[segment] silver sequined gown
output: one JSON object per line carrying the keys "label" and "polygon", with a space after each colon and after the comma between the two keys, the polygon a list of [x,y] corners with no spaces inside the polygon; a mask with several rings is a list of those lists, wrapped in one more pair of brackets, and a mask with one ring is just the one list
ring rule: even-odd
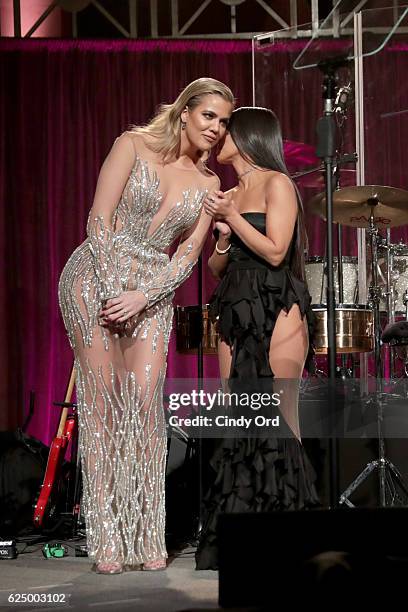
{"label": "silver sequined gown", "polygon": [[[169,171],[165,166],[144,160],[135,152],[135,160],[119,200],[112,209],[114,194],[109,183],[115,176],[121,153],[115,153],[115,147],[124,148],[123,139],[135,140],[125,133],[116,141],[111,158],[100,177],[99,204],[92,208],[87,227],[88,238],[73,252],[62,273],[59,286],[59,301],[70,342],[75,354],[77,400],[79,407],[80,447],[83,477],[83,505],[86,522],[89,558],[96,561],[117,561],[133,565],[166,556],[164,532],[165,522],[165,500],[164,496],[166,437],[162,398],[168,343],[172,321],[172,292],[189,276],[202,245],[192,236],[182,241],[171,261],[166,251],[174,240],[197,222],[206,190],[199,184],[186,189],[186,175]],[[148,306],[141,316],[112,334],[97,323],[102,301],[123,291],[139,288],[148,298]],[[109,208],[113,213],[108,224],[96,210],[109,216]]]}

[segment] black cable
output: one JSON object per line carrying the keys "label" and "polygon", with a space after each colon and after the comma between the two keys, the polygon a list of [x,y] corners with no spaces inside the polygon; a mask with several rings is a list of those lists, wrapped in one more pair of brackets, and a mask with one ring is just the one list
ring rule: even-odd
{"label": "black cable", "polygon": [[43,546],[41,546],[37,547],[32,550],[27,550],[25,549],[29,546],[28,545],[21,551],[20,552],[17,548],[18,555],[25,554],[32,554],[38,552],[42,550]]}

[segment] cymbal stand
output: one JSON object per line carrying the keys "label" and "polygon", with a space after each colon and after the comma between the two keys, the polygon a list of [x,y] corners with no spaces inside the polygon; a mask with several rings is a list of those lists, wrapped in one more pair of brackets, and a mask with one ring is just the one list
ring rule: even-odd
{"label": "cymbal stand", "polygon": [[[386,240],[387,251],[386,264],[387,268],[386,285],[387,308],[388,318],[387,324],[391,324],[395,322],[395,300],[393,276],[394,264],[394,255],[399,252],[395,250],[395,246],[391,244],[391,229],[388,228]],[[389,377],[390,379],[394,378],[396,370],[395,366],[396,354],[395,348],[391,345],[389,345]]]}
{"label": "cymbal stand", "polygon": [[372,283],[369,288],[369,302],[372,306],[374,313],[374,343],[375,371],[376,379],[382,379],[381,339],[380,305],[381,297],[381,289],[378,285],[378,239],[379,241],[378,229],[375,225],[374,214],[375,207],[379,202],[374,196],[369,202],[371,208],[368,233],[370,237],[371,265],[371,275]]}
{"label": "cymbal stand", "polygon": [[[399,353],[397,348],[393,350],[396,350],[399,357],[403,362],[404,364],[404,372],[406,377],[408,377],[408,351],[406,346],[405,349]],[[405,307],[405,317],[408,322],[408,289],[406,289],[403,295],[403,303]]]}
{"label": "cymbal stand", "polygon": [[395,309],[394,292],[392,278],[392,272],[394,265],[394,248],[391,242],[391,232],[390,228],[387,228],[386,233],[386,238],[385,242],[386,250],[386,268],[387,272],[386,279],[386,295],[387,303],[388,323],[395,323]]}
{"label": "cymbal stand", "polygon": [[374,335],[375,343],[374,348],[375,362],[376,388],[374,400],[377,410],[378,458],[368,463],[364,469],[354,480],[341,495],[338,503],[354,507],[348,498],[358,487],[374,470],[378,469],[379,477],[380,506],[384,507],[393,505],[398,496],[397,487],[402,491],[405,497],[404,502],[408,503],[408,490],[399,471],[390,460],[385,457],[385,443],[383,433],[383,416],[384,401],[387,395],[383,390],[381,346],[380,305],[381,289],[378,285],[378,229],[375,225],[374,214],[375,207],[378,203],[377,198],[370,198],[369,202],[371,209],[369,224],[371,259],[371,272],[372,284],[369,288],[369,301],[374,311]]}

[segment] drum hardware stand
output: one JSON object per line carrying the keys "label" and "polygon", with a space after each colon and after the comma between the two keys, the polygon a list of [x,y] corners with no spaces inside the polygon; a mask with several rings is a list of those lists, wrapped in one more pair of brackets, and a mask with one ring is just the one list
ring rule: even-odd
{"label": "drum hardware stand", "polygon": [[[378,442],[379,440],[379,458],[368,463],[364,469],[345,490],[341,495],[339,501],[340,505],[344,504],[351,508],[355,507],[349,498],[352,494],[369,476],[374,470],[378,469],[379,473],[380,495],[380,507],[393,506],[397,497],[401,505],[408,505],[408,489],[401,474],[394,464],[385,456],[385,445],[382,428],[383,424],[383,411],[384,401],[388,394],[376,392],[373,402],[377,408]],[[398,490],[403,493],[403,498],[399,495]]]}
{"label": "drum hardware stand", "polygon": [[[342,225],[338,222],[337,227],[338,255],[338,265],[337,272],[338,276],[339,298],[339,305],[344,303],[343,267],[342,238]],[[335,181],[336,191],[341,188],[340,181],[340,169],[342,163],[357,163],[357,153],[340,155],[333,172]],[[345,380],[353,377],[354,369],[347,367],[347,357],[343,352],[341,355],[341,366],[336,366],[336,374],[338,378]]]}
{"label": "drum hardware stand", "polygon": [[374,216],[374,211],[378,202],[377,198],[370,198],[371,210],[369,224],[369,229],[371,252],[371,272],[372,284],[369,288],[369,301],[372,305],[374,312],[374,340],[376,383],[376,389],[373,401],[377,409],[377,425],[379,458],[369,463],[340,496],[339,503],[354,507],[348,498],[358,487],[374,470],[378,469],[379,475],[380,506],[385,507],[389,505],[393,506],[397,495],[397,486],[402,491],[405,497],[404,502],[408,504],[408,489],[400,473],[393,463],[385,455],[385,443],[383,433],[384,401],[387,396],[383,389],[381,349],[380,305],[381,289],[378,285],[378,258],[377,254],[378,242],[378,229],[375,225]]}
{"label": "drum hardware stand", "polygon": [[[386,292],[385,292],[387,303],[387,309],[388,317],[387,324],[391,324],[395,322],[395,306],[392,273],[394,266],[394,248],[391,242],[391,230],[387,227],[385,245],[386,249],[386,268],[387,272],[386,277]],[[388,350],[388,354],[387,365],[389,370],[388,375],[390,379],[394,378],[395,370],[395,352],[393,347],[390,343]]]}
{"label": "drum hardware stand", "polygon": [[369,228],[368,232],[370,237],[371,263],[371,273],[372,283],[369,288],[369,301],[374,311],[374,344],[375,366],[375,373],[377,380],[382,378],[381,341],[380,300],[381,302],[381,289],[378,285],[378,248],[379,240],[378,229],[375,225],[374,216],[374,210],[379,201],[375,198],[370,198],[370,202],[371,210],[369,222]]}
{"label": "drum hardware stand", "polygon": [[[408,342],[399,342],[395,340],[390,340],[390,349],[392,348],[393,352],[402,363],[403,364],[404,372],[399,378],[408,377]],[[403,304],[405,308],[405,321],[408,321],[408,289],[406,289],[404,293],[402,298]],[[394,373],[394,377],[397,378],[397,374]]]}
{"label": "drum hardware stand", "polygon": [[[339,300],[339,305],[344,303],[343,269],[342,239],[342,227],[340,223],[337,226],[338,248],[338,267],[337,267],[339,295],[338,302]],[[336,377],[344,380],[353,376],[353,371],[347,367],[347,358],[346,354],[342,353],[341,356],[341,366],[336,366]]]}
{"label": "drum hardware stand", "polygon": [[407,322],[408,320],[408,289],[406,289],[403,296],[403,303],[405,307],[405,315]]}

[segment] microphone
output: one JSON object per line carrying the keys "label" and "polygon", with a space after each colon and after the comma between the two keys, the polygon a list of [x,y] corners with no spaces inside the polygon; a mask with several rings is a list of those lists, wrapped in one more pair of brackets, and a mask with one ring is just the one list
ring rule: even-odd
{"label": "microphone", "polygon": [[337,93],[334,105],[334,109],[335,113],[339,113],[345,116],[348,103],[352,92],[351,81],[348,85],[340,87]]}

